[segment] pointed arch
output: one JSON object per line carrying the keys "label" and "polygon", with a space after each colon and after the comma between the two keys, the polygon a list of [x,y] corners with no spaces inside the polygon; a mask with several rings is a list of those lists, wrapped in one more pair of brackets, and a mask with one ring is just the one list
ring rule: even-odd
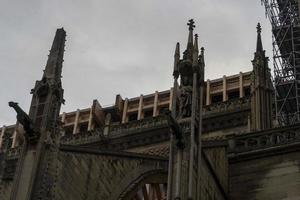
{"label": "pointed arch", "polygon": [[123,190],[117,199],[122,200],[142,199],[149,200],[155,199],[160,200],[164,199],[166,193],[167,175],[167,171],[165,170],[152,170],[139,175],[139,176],[132,180],[130,184]]}

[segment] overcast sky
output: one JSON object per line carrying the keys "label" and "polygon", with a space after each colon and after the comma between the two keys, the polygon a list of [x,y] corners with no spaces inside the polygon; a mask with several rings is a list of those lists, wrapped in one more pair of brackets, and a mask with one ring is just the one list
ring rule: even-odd
{"label": "overcast sky", "polygon": [[31,99],[30,90],[41,77],[54,36],[56,28],[64,27],[67,33],[67,38],[63,68],[63,85],[66,104],[62,107],[62,111],[72,111],[78,108],[88,108],[91,104],[93,99],[97,99],[103,106],[113,104],[117,93],[124,97],[132,97],[168,89],[172,86],[172,72],[173,56],[176,42],[180,42],[182,51],[186,46],[188,31],[186,24],[189,18],[194,18],[196,25],[195,32],[199,34],[200,46],[205,46],[206,74],[205,80],[252,70],[251,62],[255,48],[256,38],[256,23],[261,21],[262,27],[263,41],[267,55],[271,58],[271,31],[269,21],[265,18],[264,7],[260,5],[260,0],[87,0],[83,1],[67,0],[30,0],[22,1],[0,0],[0,85],[0,126],[13,124],[16,120],[14,111],[6,103],[11,100],[19,102],[21,107],[28,112]]}

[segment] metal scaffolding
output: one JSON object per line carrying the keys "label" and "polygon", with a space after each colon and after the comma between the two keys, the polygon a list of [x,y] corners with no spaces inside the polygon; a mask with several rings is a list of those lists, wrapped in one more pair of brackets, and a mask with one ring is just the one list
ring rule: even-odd
{"label": "metal scaffolding", "polygon": [[272,26],[273,40],[272,38],[273,51],[274,76],[276,107],[276,117],[280,125],[288,125],[300,122],[300,38],[299,9],[298,0],[261,0],[266,9],[266,14],[270,21]]}

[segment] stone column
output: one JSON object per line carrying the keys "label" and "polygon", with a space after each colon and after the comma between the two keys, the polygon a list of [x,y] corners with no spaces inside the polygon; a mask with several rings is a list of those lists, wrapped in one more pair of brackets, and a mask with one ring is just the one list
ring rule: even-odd
{"label": "stone column", "polygon": [[239,77],[239,92],[240,98],[243,98],[244,97],[243,82],[243,74],[244,73],[240,72]]}
{"label": "stone column", "polygon": [[122,123],[125,123],[126,121],[127,114],[128,104],[128,98],[126,98],[124,102],[123,110],[122,119]]}
{"label": "stone column", "polygon": [[[66,117],[66,113],[64,112],[63,111],[61,118],[62,127],[64,127]],[[62,129],[62,136],[65,136],[65,131],[66,133],[65,129]]]}
{"label": "stone column", "polygon": [[89,114],[88,129],[88,131],[92,130],[93,122],[93,106],[91,106]]}
{"label": "stone column", "polygon": [[109,129],[111,121],[111,115],[109,112],[105,117],[105,124],[104,131],[103,131],[105,136],[107,136],[109,133]]}
{"label": "stone column", "polygon": [[77,128],[78,130],[78,125],[80,113],[80,111],[81,110],[77,109],[75,117],[74,125],[73,130],[73,134],[77,134],[78,133]]}
{"label": "stone column", "polygon": [[227,95],[227,84],[226,77],[224,74],[223,79],[223,102],[228,100]]}
{"label": "stone column", "polygon": [[11,148],[15,148],[18,144],[17,138],[18,140],[18,134],[19,122],[17,121],[15,125],[14,134],[13,132],[12,140],[12,144]]}
{"label": "stone column", "polygon": [[172,102],[174,90],[175,89],[171,88],[170,91],[169,105],[169,110],[172,110]]}
{"label": "stone column", "polygon": [[210,105],[211,103],[210,88],[210,81],[208,78],[207,80],[206,84],[207,82],[206,89],[206,105]]}
{"label": "stone column", "polygon": [[62,123],[65,123],[66,114],[67,113],[63,112],[61,120]]}
{"label": "stone column", "polygon": [[197,107],[198,90],[199,90],[197,82],[198,76],[196,70],[193,75],[193,85],[192,104],[191,122],[190,149],[189,161],[188,180],[188,198],[191,199],[192,199],[194,191],[193,188],[193,177],[195,176],[194,169],[195,158],[196,140],[196,115],[198,115],[200,113],[196,111]]}
{"label": "stone column", "polygon": [[0,150],[1,150],[3,142],[3,138],[6,130],[6,126],[4,125],[1,130],[0,137]]}
{"label": "stone column", "polygon": [[154,99],[153,110],[153,117],[157,116],[157,112],[158,100],[158,91],[155,91]]}
{"label": "stone column", "polygon": [[139,120],[143,118],[142,114],[143,116],[143,95],[140,95],[139,101],[138,114],[137,120]]}

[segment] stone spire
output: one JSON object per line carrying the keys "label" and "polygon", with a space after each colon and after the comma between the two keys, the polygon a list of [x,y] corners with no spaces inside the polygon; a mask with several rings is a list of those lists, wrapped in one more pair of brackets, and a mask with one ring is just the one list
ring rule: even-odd
{"label": "stone spire", "polygon": [[[32,119],[39,128],[44,122],[44,125],[49,124],[43,120],[47,120],[47,115],[53,115],[53,117],[58,118],[61,103],[64,103],[63,96],[63,91],[61,83],[62,66],[63,60],[66,34],[65,29],[61,28],[56,30],[56,32],[48,58],[44,73],[41,80],[36,82],[35,88],[31,91],[33,95],[31,106],[29,114]],[[44,119],[37,119],[41,117],[37,115],[36,110],[39,109],[39,104],[44,104],[40,106],[43,107],[45,103],[49,103],[49,107],[47,109],[43,109],[43,111],[39,110],[41,112],[43,112]],[[54,109],[55,105],[50,101],[56,101],[59,105]],[[56,114],[50,113],[55,110]]]}
{"label": "stone spire", "polygon": [[180,53],[180,44],[181,43],[177,42],[175,50],[174,59],[174,69],[173,74],[174,78],[178,78],[179,76],[179,69]]}
{"label": "stone spire", "polygon": [[66,33],[62,28],[57,30],[55,36],[42,79],[40,81],[36,81],[34,89],[30,92],[33,94],[29,113],[28,116],[15,102],[10,102],[9,105],[15,109],[17,113],[17,120],[25,125],[25,142],[22,148],[21,156],[18,162],[15,176],[11,192],[11,200],[32,199],[38,199],[41,195],[46,197],[52,186],[51,181],[43,181],[45,180],[49,180],[51,170],[55,169],[54,163],[55,163],[54,157],[49,154],[49,152],[45,146],[49,148],[55,146],[58,150],[58,142],[60,134],[59,125],[59,118],[60,108],[63,101],[63,91],[61,83],[61,78],[63,58]]}
{"label": "stone spire", "polygon": [[204,47],[201,47],[201,51],[200,56],[199,58],[201,62],[199,62],[203,64],[201,65],[205,65],[204,55],[204,51],[205,51]]}
{"label": "stone spire", "polygon": [[53,78],[57,80],[59,80],[61,77],[62,67],[64,51],[65,41],[66,33],[64,29],[62,28],[58,29],[57,29],[54,40],[52,44],[52,45],[49,56],[44,73],[43,77],[48,78]]}
{"label": "stone spire", "polygon": [[184,53],[185,59],[192,59],[193,53],[192,54],[193,50],[193,31],[195,27],[194,22],[194,20],[192,19],[190,19],[187,24],[189,28],[189,32],[187,46],[186,51]]}
{"label": "stone spire", "polygon": [[198,43],[198,34],[195,34],[194,38],[193,53],[193,67],[199,66],[198,65],[198,56],[199,52]]}
{"label": "stone spire", "polygon": [[200,70],[200,83],[204,84],[204,74],[205,66],[204,51],[205,51],[204,47],[201,47],[201,51],[199,56]]}
{"label": "stone spire", "polygon": [[189,47],[193,45],[193,31],[195,27],[194,22],[194,20],[192,19],[190,19],[187,24],[189,28],[189,33],[187,47],[188,50],[188,46]]}
{"label": "stone spire", "polygon": [[257,29],[257,40],[256,51],[254,55],[254,58],[252,62],[253,67],[251,87],[251,130],[254,131],[267,129],[272,127],[272,110],[273,88],[271,78],[270,70],[268,66],[268,57],[265,56],[265,52],[263,48],[261,36],[261,27],[258,22]]}
{"label": "stone spire", "polygon": [[264,52],[262,43],[261,34],[261,29],[262,31],[261,26],[259,22],[257,25],[257,40],[256,49],[256,53],[263,52]]}

